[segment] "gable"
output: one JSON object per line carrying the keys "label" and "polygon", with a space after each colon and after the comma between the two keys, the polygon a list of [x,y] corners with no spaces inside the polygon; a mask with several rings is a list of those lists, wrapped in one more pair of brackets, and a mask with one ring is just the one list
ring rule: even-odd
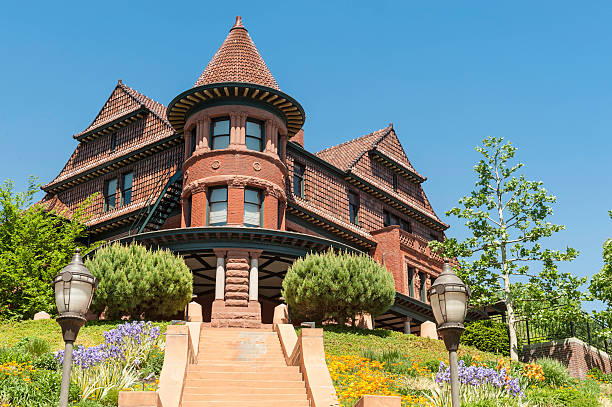
{"label": "gable", "polygon": [[394,159],[407,167],[414,172],[416,172],[410,161],[407,156],[404,149],[399,140],[394,130],[393,129],[384,136],[374,145],[374,149],[375,149]]}
{"label": "gable", "polygon": [[141,108],[141,104],[137,102],[135,98],[128,94],[121,86],[117,85],[91,124],[84,130],[76,135],[75,138],[82,134],[89,132],[89,131],[107,123],[111,122],[127,114],[135,111]]}

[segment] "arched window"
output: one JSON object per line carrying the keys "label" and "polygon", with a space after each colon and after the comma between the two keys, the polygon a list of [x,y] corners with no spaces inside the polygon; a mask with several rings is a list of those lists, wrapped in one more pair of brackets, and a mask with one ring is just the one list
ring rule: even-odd
{"label": "arched window", "polygon": [[229,118],[219,118],[215,119],[211,122],[210,141],[210,147],[212,150],[223,149],[228,148],[230,140],[230,122]]}

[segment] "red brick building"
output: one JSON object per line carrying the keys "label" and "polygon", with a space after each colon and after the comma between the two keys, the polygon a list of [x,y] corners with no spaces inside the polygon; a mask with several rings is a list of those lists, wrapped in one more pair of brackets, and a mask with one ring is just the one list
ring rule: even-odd
{"label": "red brick building", "polygon": [[217,325],[247,326],[270,321],[273,307],[279,303],[281,279],[292,261],[308,252],[332,248],[370,253],[394,275],[397,293],[395,305],[375,322],[377,326],[404,329],[411,320],[415,332],[420,322],[434,319],[424,293],[441,269],[443,260],[428,248],[427,241],[443,239],[448,226],[437,217],[421,186],[426,179],[413,168],[392,125],[314,154],[304,149],[305,112],[297,101],[281,91],[239,17],[227,37],[192,88],[181,93],[166,107],[119,82],[90,126],[73,137],[80,143],[59,175],[43,187],[47,207],[74,211],[90,195],[98,193],[88,210],[92,217],[89,222],[91,239],[131,241],[168,248],[184,256],[194,275],[194,292],[204,309],[204,317]]}

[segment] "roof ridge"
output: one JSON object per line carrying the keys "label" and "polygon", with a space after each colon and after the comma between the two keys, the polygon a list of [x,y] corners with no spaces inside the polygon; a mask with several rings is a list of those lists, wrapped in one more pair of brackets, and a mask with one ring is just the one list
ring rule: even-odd
{"label": "roof ridge", "polygon": [[[163,103],[159,102],[154,99],[147,96],[133,88],[127,85],[120,79],[118,81],[117,87],[121,87],[129,96],[152,112],[152,113],[166,124],[171,127],[172,127],[165,114],[167,107]],[[148,107],[147,103],[152,104]],[[157,108],[160,111],[156,111]]]}
{"label": "roof ridge", "polygon": [[315,153],[315,155],[329,151],[333,149],[345,146],[345,145],[360,141],[367,137],[373,136],[375,132],[376,133],[392,127],[392,125],[373,131],[372,132],[358,137],[344,142],[333,146],[328,147]]}

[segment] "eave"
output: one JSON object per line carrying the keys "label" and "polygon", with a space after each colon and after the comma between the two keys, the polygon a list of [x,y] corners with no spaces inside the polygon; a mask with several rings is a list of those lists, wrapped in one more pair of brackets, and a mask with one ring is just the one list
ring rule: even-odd
{"label": "eave", "polygon": [[152,143],[130,152],[122,156],[117,157],[85,171],[74,175],[61,181],[54,183],[52,182],[42,187],[43,191],[50,193],[57,193],[66,189],[125,166],[131,163],[159,152],[178,144],[182,141],[182,135],[176,133],[170,136]]}
{"label": "eave", "polygon": [[376,247],[376,242],[359,235],[356,233],[319,215],[305,208],[294,202],[289,201],[287,204],[287,212],[305,220],[305,221],[330,232],[350,242],[366,252]]}
{"label": "eave", "polygon": [[173,99],[168,106],[167,111],[168,120],[177,132],[182,133],[186,122],[190,115],[208,106],[223,104],[256,104],[274,112],[284,121],[290,137],[298,132],[304,124],[306,116],[304,110],[296,100],[279,90],[260,85],[240,82],[225,82],[198,86],[190,89],[180,94]]}
{"label": "eave", "polygon": [[410,169],[382,152],[376,149],[369,151],[369,154],[375,159],[392,170],[393,171],[398,173],[407,178],[413,182],[420,184],[424,182],[427,178],[420,175]]}
{"label": "eave", "polygon": [[85,141],[90,141],[107,134],[112,133],[128,125],[133,122],[146,116],[149,111],[143,104],[139,108],[105,124],[99,126],[86,132],[74,135],[73,137],[80,142]]}

